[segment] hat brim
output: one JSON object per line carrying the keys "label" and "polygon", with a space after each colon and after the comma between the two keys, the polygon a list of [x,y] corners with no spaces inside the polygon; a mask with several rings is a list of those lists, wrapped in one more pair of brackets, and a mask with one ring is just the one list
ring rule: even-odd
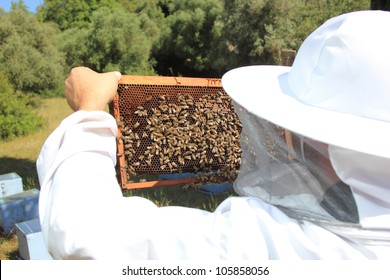
{"label": "hat brim", "polygon": [[262,118],[298,134],[329,144],[365,153],[383,157],[390,158],[390,123],[329,110],[305,104],[292,97],[289,92],[286,78],[291,68],[284,66],[265,66],[250,66],[233,69],[225,74],[222,78],[222,84],[224,89],[233,100],[245,108],[250,112]]}

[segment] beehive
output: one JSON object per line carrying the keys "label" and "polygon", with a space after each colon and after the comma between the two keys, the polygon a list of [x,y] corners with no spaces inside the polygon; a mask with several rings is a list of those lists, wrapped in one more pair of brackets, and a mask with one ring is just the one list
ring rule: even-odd
{"label": "beehive", "polygon": [[[171,77],[137,76],[124,75],[120,82],[117,95],[110,107],[110,111],[118,122],[118,175],[122,188],[128,189],[177,184],[192,183],[199,181],[204,184],[206,180],[219,181],[226,181],[233,180],[237,173],[241,158],[240,141],[241,124],[236,114],[231,100],[222,88],[220,79]],[[197,173],[196,177],[168,180],[146,181],[137,182],[139,175],[148,174],[164,174],[167,173]]]}

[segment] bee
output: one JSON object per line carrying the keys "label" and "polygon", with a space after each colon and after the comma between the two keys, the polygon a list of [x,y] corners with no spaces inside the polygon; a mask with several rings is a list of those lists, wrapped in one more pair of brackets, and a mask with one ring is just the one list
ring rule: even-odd
{"label": "bee", "polygon": [[140,124],[141,123],[137,122],[133,125],[133,128],[138,128]]}
{"label": "bee", "polygon": [[168,111],[169,115],[175,114],[176,112],[176,108],[172,107],[169,107]]}
{"label": "bee", "polygon": [[147,115],[147,110],[138,110],[133,113],[140,117],[147,116],[148,114]]}
{"label": "bee", "polygon": [[132,131],[129,127],[125,126],[121,129],[121,130],[124,135],[128,135],[132,133]]}
{"label": "bee", "polygon": [[129,166],[127,170],[128,172],[129,173],[134,176],[136,176],[136,173],[134,167],[130,166]]}
{"label": "bee", "polygon": [[153,108],[152,107],[153,116],[158,117],[160,114],[161,116],[161,111],[159,109]]}
{"label": "bee", "polygon": [[124,126],[124,125],[122,121],[118,121],[117,124],[118,128],[122,129]]}
{"label": "bee", "polygon": [[164,104],[165,105],[160,105],[159,108],[162,112],[167,112],[168,110],[168,106]]}
{"label": "bee", "polygon": [[164,164],[166,164],[170,162],[170,158],[169,157],[165,157],[164,160]]}

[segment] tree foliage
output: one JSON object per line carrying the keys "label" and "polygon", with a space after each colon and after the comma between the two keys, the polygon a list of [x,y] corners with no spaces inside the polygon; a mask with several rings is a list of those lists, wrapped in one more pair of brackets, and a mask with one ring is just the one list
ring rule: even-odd
{"label": "tree foliage", "polygon": [[38,16],[43,21],[49,21],[54,22],[58,25],[61,30],[64,30],[72,28],[82,28],[87,26],[91,21],[92,16],[93,12],[97,10],[102,7],[114,8],[119,6],[115,0],[45,0],[44,4],[39,7]]}
{"label": "tree foliage", "polygon": [[[138,15],[139,21],[140,19],[141,28],[152,42],[155,43],[160,37],[160,30],[162,25],[164,21],[164,15],[160,5],[158,1],[154,0],[145,0],[143,1],[139,1],[134,11]],[[126,0],[121,2],[127,2]],[[134,1],[129,1],[132,2]]]}
{"label": "tree foliage", "polygon": [[376,10],[383,10],[390,11],[390,0],[371,0],[371,9]]}
{"label": "tree foliage", "polygon": [[139,20],[136,14],[116,10],[112,11],[107,8],[102,8],[92,13],[91,22],[86,28],[77,28],[69,29],[63,32],[61,40],[62,44],[61,48],[66,55],[68,66],[73,67],[79,65],[87,66],[99,72],[117,70],[127,74],[137,74],[150,75],[154,73],[150,57],[151,47],[151,43],[147,36],[141,29]]}
{"label": "tree foliage", "polygon": [[272,23],[272,12],[273,6],[272,1],[262,0],[224,0],[225,11],[223,20],[224,26],[223,38],[230,53],[225,55],[229,58],[229,63],[232,67],[248,64],[266,64],[270,63],[269,59],[269,55],[265,47],[265,36],[267,33],[266,27]]}
{"label": "tree foliage", "polygon": [[30,133],[43,125],[43,119],[35,114],[29,103],[29,95],[15,93],[5,74],[0,72],[0,139],[11,140],[17,137]]}
{"label": "tree foliage", "polygon": [[217,24],[218,17],[222,14],[223,10],[222,4],[220,0],[174,0],[170,1],[166,1],[167,15],[162,31],[160,42],[157,49],[154,53],[158,60],[158,73],[169,74],[182,75],[192,75],[190,76],[208,75],[213,69],[214,52],[218,47],[216,43],[219,39],[220,32],[220,28]]}
{"label": "tree foliage", "polygon": [[279,53],[281,49],[293,49],[298,50],[304,39],[320,25],[330,18],[350,11],[368,9],[370,4],[368,0],[344,0],[340,1],[318,0],[314,1],[298,0],[224,0],[225,11],[223,20],[225,32],[223,34],[226,43],[231,51],[227,60],[231,67],[236,67],[241,65],[256,64],[280,64]]}
{"label": "tree foliage", "polygon": [[[369,9],[370,0],[318,0],[314,1],[300,0],[130,0],[84,0],[80,1],[46,0],[39,13],[44,20],[56,22],[64,32],[62,48],[66,53],[68,65],[85,64],[101,70],[120,66],[122,70],[125,64],[131,63],[128,58],[136,59],[134,65],[142,65],[139,72],[145,72],[145,62],[157,61],[155,69],[159,74],[167,75],[208,76],[219,76],[232,67],[251,64],[280,64],[279,50],[286,48],[297,50],[305,38],[317,27],[327,19],[336,15],[354,10]],[[124,28],[134,23],[134,15],[138,17],[140,27],[138,31],[147,35],[148,42],[146,46],[150,57],[145,60],[143,54],[137,58],[130,55],[125,55],[126,49],[113,49],[112,42],[120,39],[106,30],[102,25],[102,22],[108,26],[114,21],[110,18],[113,13],[118,16],[118,22],[127,16],[130,22]],[[111,9],[100,20],[94,16],[100,7]],[[136,49],[138,44],[142,45],[145,41],[140,35],[137,40],[127,41],[134,45],[131,49]],[[119,27],[114,30],[123,37],[127,36]],[[153,53],[149,52],[150,43],[153,47]],[[86,42],[77,47],[76,42]],[[121,64],[119,58],[127,61]],[[135,66],[131,66],[131,72],[134,72]]]}
{"label": "tree foliage", "polygon": [[37,20],[36,16],[22,9],[17,8],[0,16],[0,71],[6,74],[8,79],[15,90],[26,92],[31,92],[49,94],[50,91],[56,91],[63,80],[63,57],[61,53],[55,45],[55,39],[58,33],[58,29],[53,24],[42,23]]}
{"label": "tree foliage", "polygon": [[339,1],[323,0],[310,1],[304,0],[220,0],[206,1],[198,0],[194,1],[186,0],[161,0],[166,17],[161,34],[160,43],[154,51],[154,55],[157,61],[157,71],[161,74],[178,74],[194,76],[208,76],[213,75],[220,76],[229,69],[243,65],[258,64],[280,64],[280,49],[293,49],[297,50],[307,36],[328,18],[347,12],[356,10],[369,9],[370,2],[366,0],[343,0]]}

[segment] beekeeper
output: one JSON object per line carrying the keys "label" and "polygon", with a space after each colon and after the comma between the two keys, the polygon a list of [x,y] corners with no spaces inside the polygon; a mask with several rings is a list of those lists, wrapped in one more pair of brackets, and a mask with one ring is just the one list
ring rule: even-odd
{"label": "beekeeper", "polygon": [[123,197],[115,175],[117,126],[113,117],[104,111],[105,106],[114,96],[120,76],[117,72],[99,74],[87,68],[80,67],[72,70],[65,83],[65,94],[70,106],[75,112],[65,119],[46,141],[37,162],[41,190],[40,194],[39,211],[44,239],[51,255],[56,259],[162,259],[166,260],[187,259],[196,260],[237,259],[373,259],[390,257],[390,35],[390,13],[380,11],[365,11],[349,13],[330,19],[311,34],[303,43],[292,67],[274,66],[252,66],[235,69],[225,74],[222,79],[223,87],[235,102],[236,110],[243,124],[242,140],[243,158],[240,173],[234,185],[236,192],[242,196],[228,198],[212,213],[203,210],[180,207],[158,207],[149,200],[138,197]]}

